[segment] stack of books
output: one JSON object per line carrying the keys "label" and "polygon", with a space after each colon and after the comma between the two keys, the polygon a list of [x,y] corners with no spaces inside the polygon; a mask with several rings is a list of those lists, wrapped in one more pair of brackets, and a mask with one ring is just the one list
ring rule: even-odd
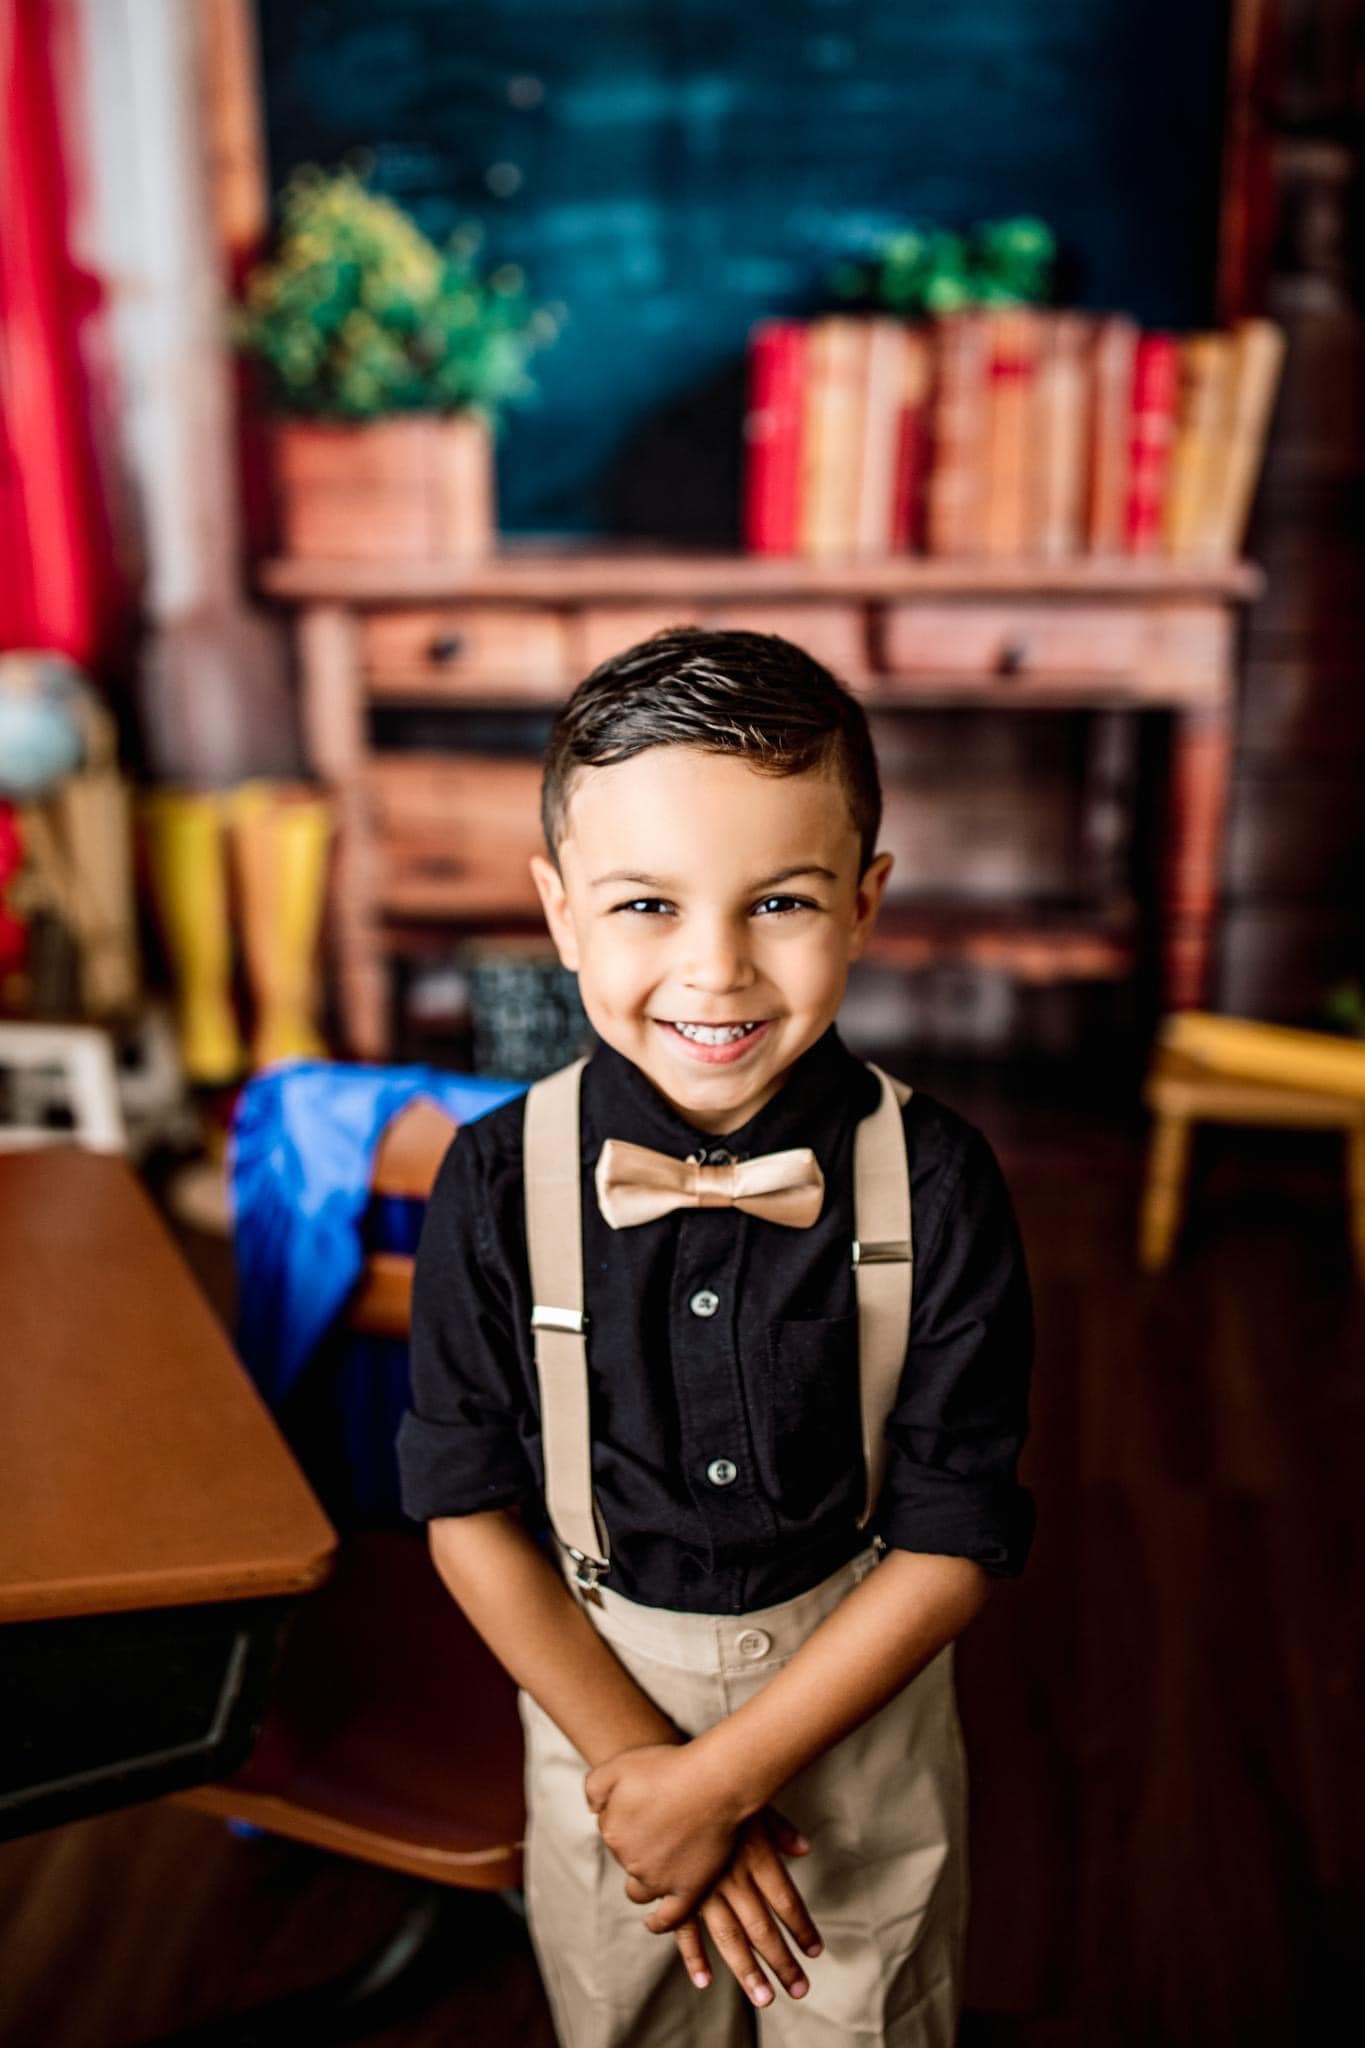
{"label": "stack of books", "polygon": [[765,321],[750,336],[746,420],[744,531],[751,552],[825,559],[918,552],[941,557],[1064,559],[1077,556],[1156,555],[1178,560],[1233,559],[1243,543],[1283,360],[1284,333],[1268,319],[1246,319],[1232,332],[1189,335],[1144,332],[1130,319],[1019,307],[958,315],[915,326],[889,317],[836,315],[807,322]]}

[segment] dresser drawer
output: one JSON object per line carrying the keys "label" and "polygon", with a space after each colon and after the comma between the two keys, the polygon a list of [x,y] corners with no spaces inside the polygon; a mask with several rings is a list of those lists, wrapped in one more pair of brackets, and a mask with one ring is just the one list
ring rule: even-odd
{"label": "dresser drawer", "polygon": [[535,911],[539,902],[527,867],[532,854],[544,850],[539,821],[540,763],[536,760],[452,754],[444,757],[415,756],[373,761],[366,779],[376,850],[380,908],[394,915],[416,917],[511,915]]}
{"label": "dresser drawer", "polygon": [[1030,683],[1064,695],[1069,682],[1081,691],[1099,681],[1144,702],[1207,701],[1216,691],[1229,659],[1227,615],[1217,606],[1194,603],[1163,606],[984,602],[892,603],[883,614],[879,662],[888,680],[961,676],[1013,684],[1026,696]]}
{"label": "dresser drawer", "polygon": [[716,630],[739,630],[780,635],[797,643],[841,677],[860,678],[867,669],[866,633],[863,607],[857,603],[804,603],[797,601],[784,604],[765,602],[651,606],[618,605],[584,608],[573,621],[575,669],[582,676],[612,655],[673,625],[699,625]]}
{"label": "dresser drawer", "polygon": [[375,612],[365,618],[362,630],[362,657],[368,689],[376,696],[437,699],[530,699],[543,702],[564,692],[572,681],[564,616],[549,608],[471,605]]}

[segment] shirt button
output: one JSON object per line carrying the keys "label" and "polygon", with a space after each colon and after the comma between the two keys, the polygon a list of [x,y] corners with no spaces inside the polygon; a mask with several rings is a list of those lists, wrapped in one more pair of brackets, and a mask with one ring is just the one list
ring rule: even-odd
{"label": "shirt button", "polygon": [[701,1289],[690,1298],[689,1306],[692,1313],[700,1318],[707,1319],[715,1315],[720,1305],[719,1295],[708,1289]]}
{"label": "shirt button", "polygon": [[717,1487],[727,1487],[738,1478],[738,1466],[733,1462],[723,1457],[712,1461],[706,1468],[706,1476],[710,1483]]}
{"label": "shirt button", "polygon": [[748,1659],[757,1659],[766,1655],[772,1647],[771,1637],[764,1631],[755,1629],[742,1631],[736,1640],[736,1648],[742,1656]]}

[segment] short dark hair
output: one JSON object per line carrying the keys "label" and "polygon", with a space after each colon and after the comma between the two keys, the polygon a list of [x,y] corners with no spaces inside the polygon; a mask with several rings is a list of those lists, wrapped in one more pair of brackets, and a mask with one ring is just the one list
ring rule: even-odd
{"label": "short dark hair", "polygon": [[581,767],[613,765],[658,746],[687,746],[708,752],[740,756],[760,772],[782,777],[822,768],[841,781],[860,840],[862,873],[874,857],[883,798],[867,719],[859,703],[828,669],[794,643],[774,634],[684,627],[669,628],[605,660],[579,684],[556,718],[546,749],[542,788],[542,821],[548,850],[556,859],[575,773]]}

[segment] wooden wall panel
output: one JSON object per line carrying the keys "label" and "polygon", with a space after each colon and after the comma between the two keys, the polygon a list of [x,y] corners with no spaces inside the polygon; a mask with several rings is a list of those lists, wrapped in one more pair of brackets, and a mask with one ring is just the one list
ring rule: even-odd
{"label": "wooden wall panel", "polygon": [[1283,653],[1275,652],[1269,636],[1258,633],[1244,672],[1241,738],[1247,761],[1292,759],[1303,768],[1316,758],[1328,764],[1365,758],[1365,631],[1357,652],[1340,654],[1292,645]]}
{"label": "wooden wall panel", "polygon": [[1282,0],[1279,71],[1261,80],[1272,131],[1278,227],[1266,307],[1287,328],[1288,359],[1251,539],[1251,552],[1267,571],[1268,587],[1248,621],[1238,750],[1231,798],[1218,1002],[1229,1010],[1308,1024],[1321,1023],[1329,990],[1346,978],[1365,979],[1365,473],[1365,325],[1358,307],[1362,247],[1352,226],[1351,192],[1360,175],[1362,72],[1356,58],[1365,19],[1361,0]]}
{"label": "wooden wall panel", "polygon": [[1290,765],[1248,763],[1239,778],[1230,809],[1226,846],[1225,885],[1229,900],[1337,904],[1347,909],[1365,893],[1365,769],[1348,758],[1344,764],[1297,756]]}
{"label": "wooden wall panel", "polygon": [[1220,1006],[1231,1014],[1253,1016],[1284,1023],[1321,1022],[1323,997],[1334,987],[1361,976],[1360,917],[1358,907],[1248,901],[1226,907],[1221,921],[1218,951]]}

